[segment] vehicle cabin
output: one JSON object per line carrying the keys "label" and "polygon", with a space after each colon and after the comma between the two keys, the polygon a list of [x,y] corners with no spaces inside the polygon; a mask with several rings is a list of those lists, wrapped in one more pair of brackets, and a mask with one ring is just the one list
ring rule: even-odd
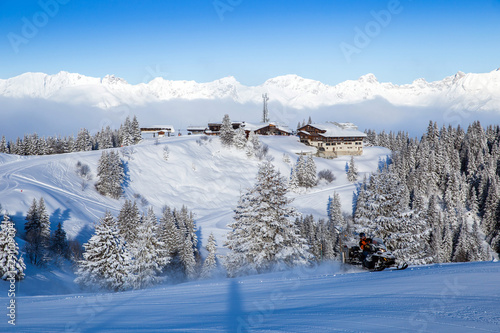
{"label": "vehicle cabin", "polygon": [[169,125],[156,125],[154,126],[146,127],[139,129],[141,130],[141,134],[152,134],[152,137],[158,137],[171,136],[171,134],[175,132],[174,127]]}
{"label": "vehicle cabin", "polygon": [[318,155],[322,157],[334,157],[346,155],[362,155],[363,151],[363,140],[366,136],[366,134],[356,129],[358,127],[351,123],[335,123],[315,124],[309,124],[298,128],[298,135],[301,142],[307,145],[316,147],[318,150]]}

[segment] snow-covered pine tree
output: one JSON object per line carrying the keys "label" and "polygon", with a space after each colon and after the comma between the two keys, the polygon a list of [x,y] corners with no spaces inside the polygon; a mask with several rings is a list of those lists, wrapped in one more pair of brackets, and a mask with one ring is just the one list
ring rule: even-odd
{"label": "snow-covered pine tree", "polygon": [[254,232],[255,228],[252,209],[254,205],[253,202],[255,199],[250,190],[249,192],[242,194],[234,211],[233,222],[228,225],[231,230],[227,235],[227,242],[224,244],[231,252],[225,257],[224,264],[230,277],[238,276],[247,273],[257,273],[254,267],[250,264],[247,252],[249,247],[249,244],[253,242]]}
{"label": "snow-covered pine tree", "polygon": [[96,183],[95,186],[98,192],[103,195],[111,197],[117,199],[121,196],[123,192],[122,187],[122,182],[124,178],[124,171],[123,166],[118,154],[112,151],[108,153],[104,150],[99,160],[97,175],[99,179]]}
{"label": "snow-covered pine tree", "polygon": [[214,236],[212,232],[209,236],[207,243],[206,249],[208,253],[208,254],[204,262],[201,273],[201,278],[207,279],[212,277],[215,270],[217,266],[216,249],[216,241]]}
{"label": "snow-covered pine tree", "polygon": [[334,191],[333,197],[329,197],[328,202],[327,208],[328,220],[326,230],[329,236],[332,240],[332,244],[333,250],[341,251],[337,248],[338,244],[339,236],[342,232],[346,231],[347,225],[342,213],[341,203],[340,200],[340,195]]}
{"label": "snow-covered pine tree", "polygon": [[154,285],[162,281],[160,274],[165,266],[168,264],[171,258],[165,251],[165,246],[158,236],[158,229],[156,217],[152,208],[150,208],[146,216],[143,216],[142,221],[137,229],[137,234],[135,242],[130,245],[133,258],[132,264],[133,282],[134,289],[140,289]]}
{"label": "snow-covered pine tree", "polygon": [[27,213],[25,227],[26,240],[25,249],[31,263],[38,266],[44,265],[49,259],[49,254],[47,250],[49,246],[50,234],[50,223],[43,199],[41,198],[38,205],[36,199],[34,199],[30,208]]}
{"label": "snow-covered pine tree", "polygon": [[470,233],[467,226],[467,222],[462,218],[461,219],[458,234],[457,242],[454,250],[453,259],[454,262],[467,262],[473,260],[473,254],[471,250],[472,241]]}
{"label": "snow-covered pine tree", "polygon": [[244,129],[242,128],[244,127],[239,127],[235,132],[233,143],[236,148],[242,150],[244,149],[247,143],[246,134]]}
{"label": "snow-covered pine tree", "polygon": [[163,210],[163,214],[160,220],[160,230],[159,239],[163,242],[165,251],[168,256],[172,258],[175,256],[180,249],[181,241],[181,235],[179,230],[176,226],[171,210],[168,206],[165,206]]}
{"label": "snow-covered pine tree", "polygon": [[365,226],[374,218],[372,208],[370,204],[369,200],[371,196],[371,193],[368,188],[368,181],[365,175],[363,182],[359,188],[356,198],[356,203],[353,216],[354,222],[357,226],[357,229],[361,229]]}
{"label": "snow-covered pine tree", "polygon": [[132,140],[133,144],[138,144],[142,139],[141,130],[136,116],[134,115],[133,119],[131,123],[131,132]]}
{"label": "snow-covered pine tree", "polygon": [[223,146],[229,147],[233,145],[234,134],[235,135],[231,120],[230,119],[228,114],[225,114],[223,118],[220,130],[220,139]]}
{"label": "snow-covered pine tree", "polygon": [[50,249],[54,255],[58,257],[69,258],[69,248],[66,233],[62,227],[61,223],[58,223],[57,229],[55,231],[51,239],[51,244]]}
{"label": "snow-covered pine tree", "polygon": [[297,215],[294,208],[289,206],[291,200],[286,197],[287,190],[286,181],[270,162],[266,161],[260,165],[255,186],[241,198],[239,206],[235,211],[234,222],[228,226],[233,230],[228,233],[228,241],[226,245],[231,251],[228,255],[226,260],[229,275],[234,276],[240,274],[247,269],[251,271],[262,272],[271,268],[289,267],[299,265],[305,265],[310,255],[305,241],[299,234],[290,218]]}
{"label": "snow-covered pine tree", "polygon": [[306,161],[304,155],[300,154],[298,158],[294,167],[295,172],[298,179],[299,186],[304,187],[306,186],[306,179],[305,181],[306,173]]}
{"label": "snow-covered pine tree", "polygon": [[43,246],[47,249],[49,248],[50,244],[50,228],[51,230],[50,223],[49,215],[47,212],[45,204],[43,197],[42,196],[39,200],[38,206],[37,207],[40,224],[40,235],[42,243]]}
{"label": "snow-covered pine tree", "polygon": [[85,251],[83,254],[84,259],[79,261],[79,265],[76,275],[78,276],[75,280],[76,283],[91,288],[102,288],[117,291],[125,290],[131,288],[131,257],[123,239],[115,226],[113,218],[108,211],[105,216],[95,228],[95,232],[86,244],[84,244]]}
{"label": "snow-covered pine tree", "polygon": [[348,168],[347,177],[349,182],[356,182],[358,177],[358,173],[357,168],[354,161],[354,157],[352,155],[351,157]]}
{"label": "snow-covered pine tree", "polygon": [[302,176],[303,186],[307,188],[310,188],[316,186],[317,182],[317,174],[316,165],[312,156],[313,155],[309,155],[305,164],[304,172]]}
{"label": "snow-covered pine tree", "polygon": [[9,151],[7,143],[5,136],[2,136],[2,138],[0,142],[0,153],[9,153]]}
{"label": "snow-covered pine tree", "polygon": [[91,151],[92,149],[92,140],[90,134],[86,128],[82,128],[78,133],[76,140],[74,144],[74,148],[73,151]]}
{"label": "snow-covered pine tree", "polygon": [[189,238],[185,238],[183,244],[181,244],[180,255],[180,260],[184,268],[184,273],[187,279],[191,280],[196,278],[196,261],[193,250],[193,243]]}
{"label": "snow-covered pine tree", "polygon": [[6,213],[0,226],[0,275],[3,280],[11,279],[13,278],[18,281],[23,279],[25,275],[24,271],[26,268],[23,258],[19,253],[19,248],[15,239],[16,231],[14,224]]}
{"label": "snow-covered pine tree", "polygon": [[129,146],[133,144],[134,144],[134,139],[132,127],[132,124],[129,116],[127,116],[124,123],[120,126],[120,131],[119,129],[121,146]]}
{"label": "snow-covered pine tree", "polygon": [[300,183],[297,169],[296,165],[291,167],[291,173],[288,188],[290,191],[294,192],[298,190],[300,186]]}
{"label": "snow-covered pine tree", "polygon": [[137,240],[138,229],[141,222],[141,216],[139,210],[135,201],[125,200],[125,201],[119,213],[117,220],[117,227],[124,240],[128,243],[131,244],[135,243]]}
{"label": "snow-covered pine tree", "polygon": [[445,221],[443,231],[442,252],[442,262],[449,262],[452,260],[453,246],[453,232],[452,227],[451,227],[449,222]]}

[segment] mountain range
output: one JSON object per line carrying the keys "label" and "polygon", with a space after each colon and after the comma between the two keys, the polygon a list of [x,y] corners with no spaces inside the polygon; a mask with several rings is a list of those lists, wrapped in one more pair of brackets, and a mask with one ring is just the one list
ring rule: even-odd
{"label": "mountain range", "polygon": [[439,81],[428,82],[424,79],[418,79],[409,84],[398,85],[390,83],[379,82],[374,74],[367,74],[356,80],[348,80],[336,85],[328,85],[321,82],[294,75],[286,75],[272,78],[257,86],[244,86],[231,76],[207,83],[198,83],[194,81],[173,81],[158,77],[148,83],[130,84],[123,79],[110,74],[102,78],[96,78],[63,71],[53,75],[28,72],[12,78],[0,80],[0,96],[17,99],[24,98],[39,98],[59,103],[90,106],[107,109],[123,105],[136,106],[146,105],[150,103],[175,100],[228,100],[239,104],[252,103],[261,104],[263,93],[268,93],[272,101],[277,102],[286,107],[297,109],[311,109],[328,106],[358,103],[381,98],[395,106],[436,107],[457,110],[488,111],[500,111],[500,68],[488,73],[468,73],[458,72]]}

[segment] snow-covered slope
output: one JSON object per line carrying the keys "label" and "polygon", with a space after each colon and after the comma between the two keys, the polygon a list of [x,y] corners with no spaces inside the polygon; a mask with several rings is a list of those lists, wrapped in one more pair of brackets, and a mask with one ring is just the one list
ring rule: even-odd
{"label": "snow-covered slope", "polygon": [[381,97],[394,105],[426,107],[432,106],[443,108],[474,110],[500,110],[500,69],[487,73],[476,74],[459,72],[440,81],[428,82],[423,79],[417,79],[412,84],[398,85],[390,83],[380,83],[373,74],[364,75],[357,80],[349,80],[333,86],[294,75],[286,75],[270,79],[258,86],[243,86],[233,76],[206,83],[199,83],[192,81],[172,81],[161,78],[156,78],[149,82],[135,85],[128,84],[125,80],[112,76],[107,76],[101,79],[66,72],[50,75],[39,73],[26,73],[16,77],[0,81],[0,96],[19,98],[41,98],[63,103],[88,105],[106,109],[122,105],[136,106],[150,103],[176,99],[187,100],[230,100],[240,104],[249,103],[261,103],[261,94],[266,92],[283,106],[297,109],[357,103]]}
{"label": "snow-covered slope", "polygon": [[[152,205],[159,217],[164,204],[176,209],[185,205],[196,214],[196,221],[201,230],[202,241],[213,231],[221,248],[227,231],[226,226],[230,221],[240,193],[254,184],[259,162],[256,158],[249,159],[243,151],[222,148],[218,137],[205,141],[199,140],[199,136],[161,138],[158,145],[152,140],[146,140],[139,145],[117,150],[128,151],[128,157],[122,157],[126,162],[126,181],[124,198],[117,200],[98,195],[94,187],[98,161],[102,151],[83,152],[59,155],[24,157],[0,154],[0,203],[13,217],[19,230],[23,230],[24,218],[33,200],[43,196],[51,218],[53,230],[60,221],[69,237],[76,238],[82,242],[87,240],[93,230],[92,226],[108,209],[116,216],[126,198],[143,202],[143,211]],[[347,181],[345,170],[349,157],[343,157],[334,160],[316,159],[317,170],[331,169],[337,178],[333,183],[321,185],[301,194],[291,194],[295,199],[294,206],[304,213],[326,218],[327,199],[336,191],[342,194],[344,210],[350,213],[354,186]],[[274,163],[287,178],[291,166],[283,161],[283,153],[289,156],[293,163],[298,156],[294,153],[308,152],[311,148],[299,143],[297,137],[259,137],[271,148],[269,153],[274,159]],[[361,175],[375,171],[380,159],[385,159],[391,151],[378,147],[367,147],[363,156],[354,157]],[[89,165],[95,178],[82,191],[82,181],[75,172],[77,161]],[[168,162],[163,159],[163,150],[166,145],[169,150]]]}
{"label": "snow-covered slope", "polygon": [[[8,324],[6,316],[0,323],[0,331],[45,332],[233,332],[371,332],[460,332],[498,332],[500,328],[500,316],[498,310],[500,299],[500,286],[497,279],[500,274],[500,264],[496,262],[482,262],[411,267],[404,271],[390,271],[348,274],[336,265],[330,264],[310,269],[245,277],[246,278],[198,281],[176,285],[164,285],[150,289],[118,293],[78,294],[36,297],[22,296],[16,298],[17,319],[15,328]],[[0,293],[0,303],[5,311],[8,300],[5,286]]]}

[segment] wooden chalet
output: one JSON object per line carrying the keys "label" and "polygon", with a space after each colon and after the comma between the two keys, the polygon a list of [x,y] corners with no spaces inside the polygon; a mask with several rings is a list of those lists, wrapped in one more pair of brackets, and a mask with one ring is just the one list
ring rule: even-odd
{"label": "wooden chalet", "polygon": [[[222,122],[217,122],[213,123],[208,123],[208,129],[205,129],[204,133],[207,135],[220,135],[220,131],[222,124]],[[245,126],[245,122],[239,122],[235,121],[231,123],[234,130],[238,129],[240,127]]]}
{"label": "wooden chalet", "polygon": [[202,126],[189,126],[187,127],[188,135],[195,134],[204,134],[207,128],[208,127]]}
{"label": "wooden chalet", "polygon": [[280,135],[289,136],[291,135],[291,131],[287,128],[283,126],[278,125],[274,123],[267,123],[269,124],[264,124],[262,127],[258,128],[254,131],[256,133],[254,134],[265,135]]}
{"label": "wooden chalet", "polygon": [[140,128],[141,132],[141,134],[152,134],[153,137],[158,136],[158,137],[171,136],[171,134],[175,132],[174,127],[169,125],[153,125],[155,126]]}
{"label": "wooden chalet", "polygon": [[328,157],[335,157],[345,155],[362,155],[363,151],[363,140],[366,136],[366,134],[357,130],[357,126],[351,123],[328,123],[324,124],[309,124],[298,128],[298,135],[301,142],[307,145],[317,147],[319,156]]}
{"label": "wooden chalet", "polygon": [[247,135],[252,131],[256,134],[261,135],[272,135],[289,136],[293,133],[290,131],[288,127],[275,123],[270,122],[266,123],[254,124],[246,123],[244,128]]}

